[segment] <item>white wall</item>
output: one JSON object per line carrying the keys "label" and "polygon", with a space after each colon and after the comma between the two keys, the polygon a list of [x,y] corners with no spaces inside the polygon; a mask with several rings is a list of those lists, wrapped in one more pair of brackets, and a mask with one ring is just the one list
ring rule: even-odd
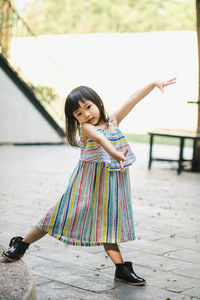
{"label": "white wall", "polygon": [[58,134],[50,125],[39,112],[19,89],[0,68],[0,143],[34,143],[51,142],[55,143],[57,142],[61,142],[62,140]]}

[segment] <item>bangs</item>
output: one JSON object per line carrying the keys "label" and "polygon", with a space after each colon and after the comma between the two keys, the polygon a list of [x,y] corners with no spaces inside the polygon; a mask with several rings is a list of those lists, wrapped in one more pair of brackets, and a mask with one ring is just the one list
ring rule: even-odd
{"label": "bangs", "polygon": [[72,113],[80,108],[80,106],[79,102],[85,103],[87,101],[84,98],[76,95],[73,96],[75,97],[70,97],[67,102],[66,105],[67,103],[66,112],[68,116],[70,112],[70,114],[72,114],[74,114]]}
{"label": "bangs", "polygon": [[92,102],[98,106],[99,108],[102,102],[100,98],[96,93],[95,91],[88,87],[84,86],[79,86],[81,87],[76,88],[68,95],[66,103],[67,109],[69,111],[72,113],[80,108],[79,101],[83,103],[84,103],[88,100]]}

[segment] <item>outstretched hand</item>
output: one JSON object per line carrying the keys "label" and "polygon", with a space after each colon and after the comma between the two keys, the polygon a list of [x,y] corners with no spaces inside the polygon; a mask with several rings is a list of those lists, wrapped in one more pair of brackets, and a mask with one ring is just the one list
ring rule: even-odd
{"label": "outstretched hand", "polygon": [[164,87],[170,85],[174,84],[175,82],[176,84],[176,78],[177,77],[173,78],[167,81],[156,81],[154,84],[156,85],[154,86],[160,89],[163,94],[164,92]]}

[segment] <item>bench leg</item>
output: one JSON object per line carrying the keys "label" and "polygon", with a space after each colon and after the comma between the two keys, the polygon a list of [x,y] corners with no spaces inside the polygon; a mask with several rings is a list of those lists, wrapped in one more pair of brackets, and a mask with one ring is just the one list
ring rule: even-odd
{"label": "bench leg", "polygon": [[151,169],[152,158],[152,154],[153,140],[153,135],[151,135],[150,138],[150,145],[149,156],[149,160],[148,169]]}
{"label": "bench leg", "polygon": [[184,146],[184,137],[181,137],[180,140],[180,147],[179,158],[178,173],[179,175],[181,173],[182,169],[183,154]]}
{"label": "bench leg", "polygon": [[196,139],[194,139],[193,144],[193,151],[192,162],[192,166],[191,170],[194,171],[195,171],[195,162],[196,148],[196,143],[197,143]]}

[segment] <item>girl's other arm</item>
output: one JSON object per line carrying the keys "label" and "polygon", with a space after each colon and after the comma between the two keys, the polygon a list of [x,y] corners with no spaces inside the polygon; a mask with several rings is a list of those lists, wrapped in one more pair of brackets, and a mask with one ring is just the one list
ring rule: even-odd
{"label": "girl's other arm", "polygon": [[112,122],[116,124],[117,127],[121,121],[127,116],[129,112],[133,109],[136,104],[146,96],[156,87],[160,89],[163,94],[164,90],[164,87],[175,83],[176,82],[176,78],[174,78],[167,81],[156,81],[149,84],[148,85],[132,94],[128,100],[119,110],[112,114],[110,118]]}
{"label": "girl's other arm", "polygon": [[88,123],[84,123],[83,125],[82,123],[82,132],[84,136],[85,139],[90,139],[101,145],[105,150],[107,152],[116,160],[117,160],[120,165],[121,170],[123,173],[123,162],[124,162],[126,158],[125,157],[128,151],[128,150],[123,151],[125,152],[120,152],[115,149],[114,147],[104,135],[96,130],[94,126]]}

